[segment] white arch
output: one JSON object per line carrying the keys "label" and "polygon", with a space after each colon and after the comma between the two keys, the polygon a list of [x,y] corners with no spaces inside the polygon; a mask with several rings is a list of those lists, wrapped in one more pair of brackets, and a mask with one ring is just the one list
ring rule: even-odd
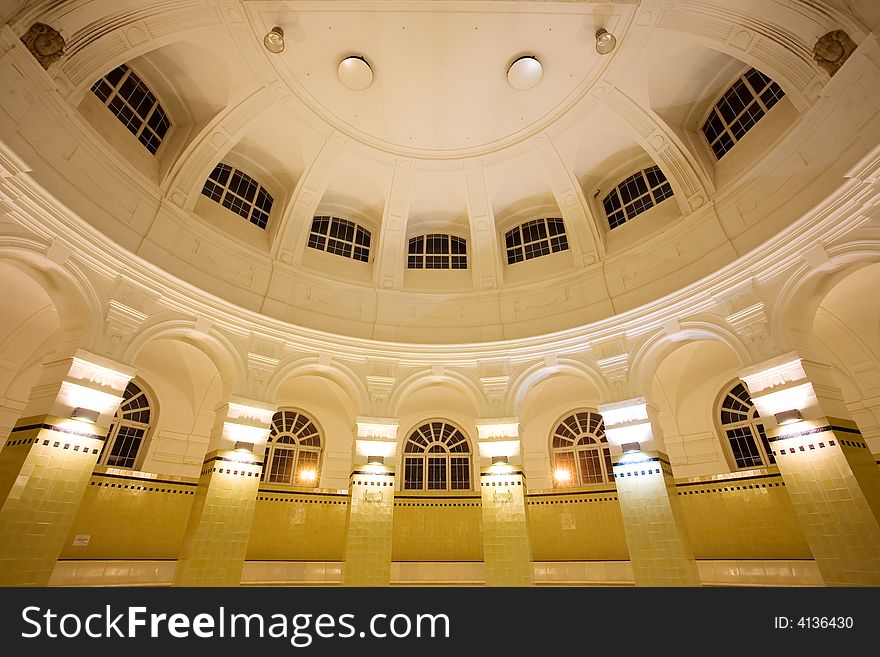
{"label": "white arch", "polygon": [[601,398],[609,394],[608,384],[600,372],[588,365],[572,359],[561,359],[555,364],[549,364],[542,362],[532,365],[518,375],[511,385],[507,397],[505,407],[510,415],[519,415],[526,397],[537,384],[556,374],[568,374],[586,380],[596,387]]}
{"label": "white arch", "polygon": [[286,381],[301,376],[312,375],[324,378],[335,384],[347,393],[353,405],[360,413],[365,412],[369,405],[369,396],[366,387],[357,374],[350,368],[338,362],[333,361],[324,365],[316,356],[289,361],[278,367],[269,382],[267,390],[267,395],[270,400],[276,399],[279,389]]}
{"label": "white arch", "polygon": [[670,334],[659,330],[642,343],[636,351],[632,363],[630,380],[639,383],[637,392],[648,390],[661,363],[673,352],[686,344],[701,340],[711,340],[720,342],[730,348],[737,358],[741,367],[750,364],[752,360],[748,350],[736,333],[722,326],[705,321],[685,321],[680,324],[680,331]]}
{"label": "white arch", "polygon": [[446,371],[441,374],[434,374],[432,370],[424,370],[413,374],[401,381],[392,393],[389,405],[392,416],[397,416],[403,402],[416,391],[426,386],[439,383],[445,383],[462,393],[473,403],[479,417],[484,415],[486,411],[486,403],[482,392],[476,383],[461,373],[450,371]]}
{"label": "white arch", "polygon": [[238,351],[229,339],[217,331],[212,329],[208,334],[195,330],[195,322],[190,319],[170,319],[160,321],[143,328],[127,347],[123,356],[126,363],[133,363],[140,352],[149,344],[161,339],[177,340],[195,347],[205,354],[215,366],[221,378],[224,398],[228,399],[232,393],[242,390],[247,380],[247,368]]}

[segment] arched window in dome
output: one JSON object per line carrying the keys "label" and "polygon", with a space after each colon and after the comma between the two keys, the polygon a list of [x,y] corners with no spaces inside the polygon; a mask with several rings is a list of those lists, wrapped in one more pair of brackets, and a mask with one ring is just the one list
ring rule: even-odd
{"label": "arched window in dome", "polygon": [[528,221],[512,229],[505,234],[507,261],[508,265],[558,252],[565,251],[569,248],[563,220],[559,218],[541,218]]}
{"label": "arched window in dome", "polygon": [[736,467],[741,469],[759,467],[776,463],[766,436],[764,426],[747,390],[741,381],[737,381],[728,388],[721,400],[719,411],[720,424],[728,442]]}
{"label": "arched window in dome", "polygon": [[458,236],[443,234],[426,234],[409,239],[407,267],[411,269],[467,269],[466,240]]}
{"label": "arched window in dome", "polygon": [[601,483],[610,483],[614,481],[610,449],[606,438],[603,418],[600,414],[588,411],[579,411],[571,414],[560,421],[553,431],[551,442],[551,457],[555,483],[559,486]]}
{"label": "arched window in dome", "polygon": [[276,412],[273,416],[266,451],[262,478],[264,482],[313,487],[317,486],[322,445],[321,434],[315,422],[300,411],[289,409]]}
{"label": "arched window in dome", "polygon": [[463,432],[448,422],[441,420],[435,420],[426,423],[414,430],[407,439],[404,449],[404,490],[436,491],[449,490],[471,490],[471,453],[470,444]]}
{"label": "arched window in dome", "polygon": [[603,204],[610,229],[614,229],[654,206],[673,196],[673,191],[661,169],[655,165],[637,172],[618,183],[604,199]]}
{"label": "arched window in dome", "polygon": [[778,84],[755,68],[750,68],[744,73],[727,89],[713,106],[702,127],[702,131],[715,155],[720,160],[785,94]]}
{"label": "arched window in dome", "polygon": [[203,195],[218,203],[259,227],[265,230],[273,203],[273,199],[266,189],[255,180],[243,172],[223,163],[218,163],[207,179],[202,190]]}
{"label": "arched window in dome", "polygon": [[171,125],[167,115],[154,94],[129,66],[122,64],[94,83],[91,90],[98,99],[102,101],[119,120],[138,140],[150,153],[155,154]]}
{"label": "arched window in dome", "polygon": [[98,461],[99,465],[124,468],[134,468],[150,428],[153,405],[146,393],[136,382],[130,380],[123,394],[123,400],[115,414]]}
{"label": "arched window in dome", "polygon": [[369,262],[371,235],[369,230],[349,220],[328,216],[314,216],[308,241],[309,247],[320,251],[324,251],[362,262]]}

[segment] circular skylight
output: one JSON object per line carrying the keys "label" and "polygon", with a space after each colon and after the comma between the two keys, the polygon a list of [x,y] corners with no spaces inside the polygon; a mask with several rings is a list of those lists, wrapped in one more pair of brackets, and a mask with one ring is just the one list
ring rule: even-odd
{"label": "circular skylight", "polygon": [[369,87],[373,79],[373,73],[368,63],[362,57],[354,56],[348,56],[340,62],[337,72],[340,81],[348,88],[354,90],[362,90]]}
{"label": "circular skylight", "polygon": [[511,65],[508,71],[507,76],[509,84],[514,88],[518,90],[527,90],[533,88],[540,82],[542,75],[542,64],[534,57],[529,55],[518,58]]}

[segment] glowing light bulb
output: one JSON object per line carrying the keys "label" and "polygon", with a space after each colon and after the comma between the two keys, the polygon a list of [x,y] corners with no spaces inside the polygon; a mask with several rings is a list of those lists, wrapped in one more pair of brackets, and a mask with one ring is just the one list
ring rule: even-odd
{"label": "glowing light bulb", "polygon": [[305,483],[313,483],[316,479],[317,474],[315,470],[310,469],[300,471],[299,476],[299,481]]}
{"label": "glowing light bulb", "polygon": [[554,474],[554,477],[557,482],[561,484],[569,483],[571,479],[571,474],[569,470],[564,468],[557,468]]}

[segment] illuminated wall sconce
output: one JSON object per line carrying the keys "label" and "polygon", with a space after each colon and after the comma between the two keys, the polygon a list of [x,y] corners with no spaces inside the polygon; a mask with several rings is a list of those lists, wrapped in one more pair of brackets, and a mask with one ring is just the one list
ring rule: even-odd
{"label": "illuminated wall sconce", "polygon": [[571,473],[568,469],[562,468],[557,468],[554,473],[554,478],[558,484],[566,484],[570,483],[571,479]]}
{"label": "illuminated wall sconce", "polygon": [[100,415],[99,411],[80,407],[74,408],[70,417],[73,419],[82,421],[97,422]]}
{"label": "illuminated wall sconce", "polygon": [[492,465],[501,464],[505,464],[509,463],[508,456],[504,455],[497,455],[492,457],[492,462],[491,460]]}
{"label": "illuminated wall sconce", "polygon": [[384,465],[385,457],[376,455],[372,455],[367,457],[367,464],[372,465]]}
{"label": "illuminated wall sconce", "polygon": [[803,420],[802,415],[799,409],[789,409],[774,415],[777,424],[782,425],[789,424]]}
{"label": "illuminated wall sconce", "polygon": [[278,55],[283,51],[285,46],[283,29],[278,26],[274,26],[264,37],[264,45],[268,51]]}
{"label": "illuminated wall sconce", "polygon": [[622,450],[624,453],[640,451],[641,447],[639,442],[628,442],[630,443],[625,443],[621,445]]}
{"label": "illuminated wall sconce", "polygon": [[251,442],[241,441],[236,441],[234,448],[235,451],[244,452],[253,452],[255,444]]}
{"label": "illuminated wall sconce", "polygon": [[313,484],[317,477],[317,472],[313,469],[309,469],[303,470],[298,474],[298,479],[299,483],[308,484]]}

